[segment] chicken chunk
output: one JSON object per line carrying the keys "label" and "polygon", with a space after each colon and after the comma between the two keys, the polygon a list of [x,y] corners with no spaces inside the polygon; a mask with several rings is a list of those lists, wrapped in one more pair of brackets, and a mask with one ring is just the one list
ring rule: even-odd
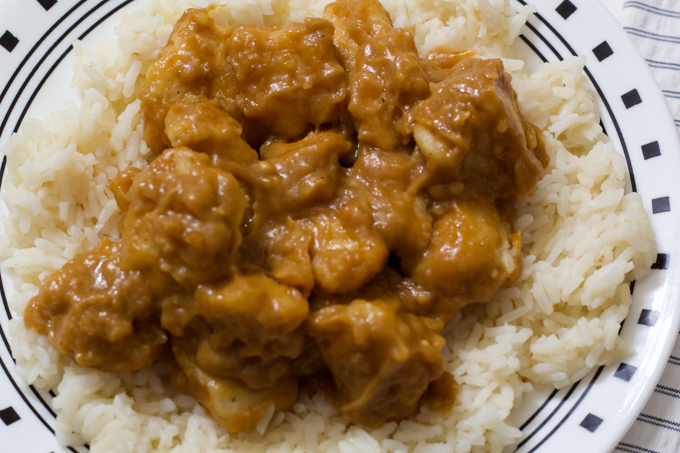
{"label": "chicken chunk", "polygon": [[514,200],[523,197],[543,175],[543,169],[549,164],[541,133],[535,125],[527,122],[519,111],[514,90],[500,60],[482,60],[475,58],[468,58],[457,64],[449,77],[436,85],[431,96],[417,105],[410,113],[414,123],[413,132],[417,144],[426,161],[425,172],[418,184],[424,187],[443,184],[462,183],[464,189],[487,195],[493,199],[503,199]]}
{"label": "chicken chunk", "polygon": [[440,351],[446,341],[436,333],[443,326],[438,321],[399,311],[397,301],[375,301],[355,300],[351,304],[329,306],[311,314],[307,323],[308,334],[316,341],[323,359],[331,372],[335,387],[327,397],[344,417],[355,423],[377,426],[389,420],[399,420],[412,414],[416,408],[421,397],[431,382],[439,378],[443,372],[444,361]]}
{"label": "chicken chunk", "polygon": [[358,289],[372,279],[384,266],[388,259],[389,251],[384,241],[375,230],[369,200],[347,197],[329,208],[321,210],[317,213],[305,219],[305,224],[312,232],[313,238],[310,248],[312,267],[316,283],[323,290],[330,293],[344,293]]}
{"label": "chicken chunk", "polygon": [[[341,135],[331,132],[315,132],[309,134],[302,140],[291,143],[274,142],[261,147],[261,154],[264,161],[275,169],[274,187],[264,184],[253,183],[254,214],[251,226],[252,234],[245,238],[245,248],[249,256],[264,253],[266,266],[279,281],[297,288],[307,295],[314,285],[310,252],[313,230],[305,220],[311,210],[320,209],[336,196],[342,173],[339,159],[351,149],[351,144]],[[264,250],[258,250],[264,243]]]}
{"label": "chicken chunk", "polygon": [[258,390],[273,386],[288,373],[291,362],[303,352],[304,338],[302,325],[308,314],[307,300],[295,289],[282,285],[263,275],[241,275],[218,285],[200,285],[192,297],[170,297],[163,302],[162,324],[173,336],[173,349],[181,349],[196,355],[196,365],[212,376],[237,380],[249,388]]}
{"label": "chicken chunk", "polygon": [[198,366],[194,355],[186,352],[183,348],[173,348],[175,360],[168,363],[172,385],[194,396],[212,415],[219,424],[233,433],[251,431],[258,427],[258,423],[273,409],[272,415],[280,411],[288,411],[296,401],[298,393],[298,379],[292,376],[281,380],[271,387],[259,390],[253,390],[236,380],[213,376]]}
{"label": "chicken chunk", "polygon": [[357,299],[369,301],[386,300],[396,300],[405,311],[419,315],[428,315],[439,298],[438,293],[434,290],[421,287],[408,278],[403,276],[400,272],[388,267],[386,267],[368,283],[357,290],[348,293],[336,294],[327,293],[319,289],[314,290],[308,299],[311,311],[317,311],[325,307],[333,305],[346,305]]}
{"label": "chicken chunk", "polygon": [[26,327],[47,336],[52,344],[80,365],[98,368],[105,371],[134,371],[154,362],[166,348],[167,336],[160,326],[158,303],[140,271],[126,271],[120,268],[120,244],[104,240],[91,251],[68,263],[44,281],[39,292],[25,308],[24,319]]}
{"label": "chicken chunk", "polygon": [[[340,177],[340,169],[339,158],[349,151],[352,145],[340,135],[332,132],[309,133],[304,139],[291,143],[276,142],[262,147],[261,152],[263,160],[274,166],[279,177],[274,193],[266,187],[261,194],[256,194],[256,203],[266,210],[267,216],[271,216],[271,212],[295,212],[312,207],[316,204],[330,200],[335,196]],[[257,215],[258,206],[255,210]]]}
{"label": "chicken chunk", "polygon": [[304,222],[287,218],[283,224],[268,231],[265,251],[266,255],[266,266],[277,281],[297,289],[305,295],[310,293],[315,284],[310,251],[313,236],[309,228],[305,228]]}
{"label": "chicken chunk", "polygon": [[422,61],[431,83],[437,83],[441,82],[451,75],[453,68],[459,63],[465,59],[474,57],[478,52],[473,49],[469,49],[462,52],[456,52],[440,47],[436,47],[427,54],[426,59]]}
{"label": "chicken chunk", "polygon": [[488,301],[499,288],[514,281],[521,271],[521,231],[512,235],[509,225],[501,221],[495,206],[489,203],[464,201],[450,202],[448,211],[436,220],[428,249],[421,258],[407,264],[408,272],[415,283],[424,288],[446,296],[434,305],[430,314],[448,322],[458,310],[471,303]]}
{"label": "chicken chunk", "polygon": [[332,22],[335,27],[334,42],[342,59],[343,64],[349,73],[349,111],[353,116],[360,144],[385,150],[392,150],[409,143],[412,139],[403,120],[403,114],[429,95],[429,81],[418,57],[413,36],[408,30],[393,27],[389,16],[378,0],[348,0],[331,3],[325,8],[324,17]]}
{"label": "chicken chunk", "polygon": [[326,20],[308,17],[303,23],[290,25],[283,29],[264,29],[253,25],[241,27],[235,31],[230,40],[229,62],[233,65],[239,89],[237,99],[241,110],[247,118],[259,121],[273,134],[285,137],[296,137],[321,125],[338,119],[339,107],[345,102],[347,95],[347,81],[344,69],[337,61],[333,45],[333,26]]}
{"label": "chicken chunk", "polygon": [[432,218],[428,211],[427,199],[422,192],[411,192],[407,189],[416,170],[411,159],[405,154],[373,149],[362,148],[356,162],[348,172],[347,185],[351,187],[355,197],[362,198],[369,201],[374,222],[374,229],[384,241],[390,252],[400,257],[405,257],[423,252],[427,247],[432,226]]}
{"label": "chicken chunk", "polygon": [[172,144],[164,132],[165,118],[172,105],[181,100],[188,94],[203,95],[211,99],[218,99],[232,116],[238,114],[238,109],[233,99],[238,91],[233,69],[226,61],[229,38],[234,30],[228,26],[217,26],[206,10],[188,9],[177,22],[171,34],[167,45],[159,53],[158,59],[148,68],[145,81],[138,94],[142,108],[144,123],[144,138],[151,150],[158,154]]}
{"label": "chicken chunk", "polygon": [[172,105],[165,119],[165,133],[174,148],[186,147],[199,152],[203,152],[223,160],[246,164],[252,164],[258,161],[258,154],[241,137],[243,130],[242,125],[228,114],[216,100],[209,100],[203,96],[186,96],[183,100]]}
{"label": "chicken chunk", "polygon": [[119,211],[119,216],[117,219],[117,225],[119,233],[122,233],[124,227],[123,223],[129,209],[131,201],[129,196],[129,192],[135,177],[142,171],[138,168],[134,167],[129,167],[121,172],[117,173],[109,185],[109,188],[112,192],[116,201]]}
{"label": "chicken chunk", "polygon": [[151,279],[160,273],[169,274],[178,283],[186,287],[217,281],[233,274],[241,239],[242,220],[248,201],[238,182],[231,174],[212,166],[207,155],[184,148],[167,150],[135,178],[129,192],[130,206],[124,222],[124,230],[122,238],[122,265],[124,269],[144,270]]}

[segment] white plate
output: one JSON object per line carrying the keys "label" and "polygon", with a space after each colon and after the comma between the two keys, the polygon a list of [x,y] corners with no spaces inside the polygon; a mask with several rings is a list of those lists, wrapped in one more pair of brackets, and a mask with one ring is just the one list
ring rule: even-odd
{"label": "white plate", "polygon": [[[651,275],[634,286],[633,304],[620,335],[637,349],[637,353],[618,364],[597,369],[573,386],[556,391],[537,392],[527,397],[514,416],[523,433],[518,452],[609,452],[630,426],[651,394],[669,355],[679,327],[680,257],[680,187],[677,183],[676,170],[680,168],[680,144],[662,95],[646,65],[621,28],[602,5],[592,0],[534,0],[539,13],[531,16],[521,38],[527,54],[533,62],[553,61],[574,55],[586,55],[586,72],[599,97],[603,126],[615,145],[628,158],[629,188],[640,193],[657,235],[660,256]],[[0,145],[4,144],[26,116],[42,116],[75,95],[69,87],[72,53],[71,42],[78,38],[90,41],[110,33],[112,25],[111,15],[134,0],[0,0]],[[7,321],[12,316],[2,291],[4,309],[0,309],[0,451],[53,452],[86,451],[85,446],[77,449],[60,447],[54,437],[55,415],[50,405],[51,395],[28,386],[15,374],[8,344]],[[523,0],[511,0],[518,8]]]}

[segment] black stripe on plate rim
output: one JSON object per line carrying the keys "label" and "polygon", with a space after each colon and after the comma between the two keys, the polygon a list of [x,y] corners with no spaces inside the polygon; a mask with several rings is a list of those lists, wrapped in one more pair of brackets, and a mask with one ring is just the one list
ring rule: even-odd
{"label": "black stripe on plate rim", "polygon": [[[32,404],[30,404],[24,394],[21,392],[13,378],[9,373],[9,370],[4,366],[4,361],[0,357],[0,362],[2,362],[2,366],[7,376],[29,407],[45,426],[54,434],[54,431],[47,423],[37,411]],[[29,385],[30,389],[52,416],[56,419],[56,414],[53,409],[44,399],[33,385]],[[0,335],[7,351],[14,364],[16,362],[13,357],[7,336],[4,333],[4,331],[0,325]],[[3,281],[0,274],[0,291],[5,309],[9,314],[10,312],[5,294]],[[0,181],[3,175],[0,172]],[[72,448],[68,448],[75,452]],[[3,159],[3,164],[6,159]],[[53,398],[56,395],[52,394]],[[4,164],[2,169],[4,170]]]}
{"label": "black stripe on plate rim", "polygon": [[[0,125],[0,136],[2,135],[10,116],[16,105],[20,96],[22,95],[33,76],[42,65],[46,59],[63,40],[79,25],[87,18],[110,0],[104,0],[88,10],[79,18],[60,36],[56,39],[54,43],[32,69],[28,77],[24,81],[18,91],[11,103]],[[38,47],[58,25],[76,9],[88,0],[81,0],[77,5],[72,8],[46,33],[40,39],[23,60],[0,97],[0,102],[19,71]],[[115,12],[134,0],[129,0],[111,10]],[[22,117],[14,129],[16,133],[24,115]],[[42,85],[41,85],[34,91],[31,102],[35,95]],[[79,38],[80,39],[91,32],[91,28]],[[109,18],[112,13],[109,13],[103,17]],[[73,48],[70,45],[67,52]]]}
{"label": "black stripe on plate rim", "polygon": [[[605,106],[610,117],[611,118],[620,141],[624,155],[626,159],[628,169],[631,182],[631,187],[633,192],[637,192],[634,173],[629,155],[627,146],[622,132],[609,103],[603,93],[599,85],[586,65],[584,71],[595,88]],[[538,13],[532,13],[535,17],[548,27],[551,31],[564,45],[574,56],[579,56],[565,39],[543,16]],[[554,48],[550,45],[544,37],[533,28],[532,30],[555,52]],[[526,0],[515,0],[523,5],[527,5]],[[559,55],[558,58],[562,59]]]}
{"label": "black stripe on plate rim", "polygon": [[[526,21],[526,26],[547,46],[560,61],[563,61],[564,59],[559,52],[533,25]],[[540,51],[532,44],[524,34],[519,36],[546,64],[548,61]],[[600,125],[605,135],[609,135],[606,130],[601,119],[600,121]],[[600,92],[600,96],[605,103],[607,101]],[[610,110],[610,115],[615,123],[615,121],[612,114]]]}
{"label": "black stripe on plate rim", "polygon": [[[21,390],[11,374],[4,361],[0,357],[0,365],[10,382],[26,404],[34,414],[53,435],[55,435],[55,431],[47,422],[30,402],[26,396]],[[56,418],[56,415],[51,408],[44,400],[34,387],[32,384],[29,387],[51,414]],[[5,335],[4,331],[0,326],[0,335],[11,358],[12,356],[7,337]],[[68,449],[74,453],[79,453],[74,448],[69,446]]]}
{"label": "black stripe on plate rim", "polygon": [[[5,293],[4,286],[1,273],[0,274],[0,293],[7,316],[8,320],[12,320],[11,312],[8,305],[7,299]],[[0,188],[2,187],[2,183],[4,178],[5,170],[6,172],[7,157],[3,155],[2,163],[0,167]]]}
{"label": "black stripe on plate rim", "polygon": [[[54,429],[50,426],[29,401],[25,394],[21,391],[18,385],[14,379],[11,375],[3,360],[0,357],[0,365],[3,369],[6,375],[14,387],[16,391],[21,397],[29,408],[32,410],[35,415],[54,436],[55,432]],[[0,335],[3,341],[9,350],[9,345],[3,329],[0,328]]]}
{"label": "black stripe on plate rim", "polygon": [[[47,422],[37,410],[30,402],[26,396],[21,390],[6,366],[4,361],[0,357],[0,363],[7,377],[26,404],[34,414],[53,435],[55,435],[55,431]],[[38,399],[52,416],[56,419],[56,414],[52,408],[44,399],[33,385],[28,385],[32,392]],[[0,325],[0,336],[10,357],[11,357],[14,363],[8,339]],[[7,306],[3,289],[2,297],[6,308]],[[77,451],[71,447],[67,448],[73,452],[77,453]]]}
{"label": "black stripe on plate rim", "polygon": [[551,393],[537,410],[519,427],[520,431],[523,431],[535,418],[547,405],[554,397],[557,393],[559,391],[558,389],[554,389]]}
{"label": "black stripe on plate rim", "polygon": [[572,414],[584,399],[591,389],[601,374],[601,373],[605,366],[600,366],[592,379],[584,391],[573,406],[554,428],[534,447],[527,453],[533,453],[555,433],[562,425]]}
{"label": "black stripe on plate rim", "polygon": [[[25,65],[29,59],[37,49],[54,30],[71,14],[84,3],[88,0],[82,0],[73,7],[55,22],[50,28],[36,43],[29,51],[17,67],[17,68],[12,75],[0,95],[0,104],[1,104],[8,91],[21,70]],[[8,117],[11,112],[11,108],[4,117],[1,125],[0,126],[0,135],[2,135]],[[63,39],[63,37],[59,39]]]}
{"label": "black stripe on plate rim", "polygon": [[[70,45],[68,47],[51,67],[39,83],[35,90],[33,91],[20,116],[14,128],[14,132],[17,132],[29,108],[46,81],[56,68],[74,47]],[[121,9],[134,1],[135,0],[125,0],[103,16],[98,20],[82,34],[76,39],[81,40],[84,38],[103,22]],[[94,11],[110,0],[103,0],[94,8],[81,18],[71,27],[69,29],[66,34],[69,33]],[[55,46],[52,46],[41,62],[51,53]]]}
{"label": "black stripe on plate rim", "polygon": [[[527,21],[525,24],[538,38],[546,44],[546,45],[560,61],[563,61],[564,59],[554,46],[540,33],[538,31],[533,24],[532,24]],[[522,0],[517,0],[520,1]]]}
{"label": "black stripe on plate rim", "polygon": [[545,63],[549,62],[548,61],[545,57],[535,46],[524,34],[522,34],[518,37],[529,47],[530,47],[533,52]]}
{"label": "black stripe on plate rim", "polygon": [[576,389],[581,382],[582,381],[578,381],[572,385],[572,386],[559,403],[542,423],[520,442],[517,446],[515,450],[516,451],[520,448],[542,429],[551,419],[559,410],[562,406]]}

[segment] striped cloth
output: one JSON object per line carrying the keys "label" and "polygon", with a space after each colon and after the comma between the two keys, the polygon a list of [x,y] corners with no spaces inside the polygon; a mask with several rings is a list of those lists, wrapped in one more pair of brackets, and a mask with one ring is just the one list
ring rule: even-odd
{"label": "striped cloth", "polygon": [[[624,2],[620,17],[620,22],[650,67],[664,94],[679,133],[680,133],[680,0],[633,0]],[[662,376],[649,401],[625,437],[615,448],[614,452],[639,453],[680,453],[680,338],[678,338]]]}
{"label": "striped cloth", "polygon": [[680,0],[647,0],[641,1],[633,0],[624,2],[621,17],[621,23],[638,49],[649,65],[665,96],[676,126],[680,128]]}
{"label": "striped cloth", "polygon": [[675,453],[680,452],[680,340],[677,340],[665,369],[649,401],[638,417],[629,431],[615,448],[614,453],[622,452],[633,453]]}

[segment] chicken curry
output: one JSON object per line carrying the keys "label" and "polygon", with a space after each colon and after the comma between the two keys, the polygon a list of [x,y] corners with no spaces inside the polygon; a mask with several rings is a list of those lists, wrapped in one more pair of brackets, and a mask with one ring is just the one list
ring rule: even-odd
{"label": "chicken curry", "polygon": [[[323,18],[310,18],[282,29],[215,24],[208,10],[186,10],[151,68],[138,95],[142,103],[145,141],[156,157],[143,171],[132,167],[119,173],[110,185],[120,210],[120,241],[106,239],[47,278],[25,311],[25,326],[44,335],[78,364],[110,371],[135,371],[155,361],[168,349],[171,384],[192,394],[231,432],[249,432],[272,406],[279,412],[293,407],[302,382],[323,382],[327,398],[348,420],[373,426],[410,416],[429,395],[451,395],[452,377],[444,372],[442,330],[458,310],[470,304],[487,302],[498,289],[513,282],[521,271],[521,232],[512,232],[514,202],[528,193],[542,176],[548,160],[540,131],[523,118],[502,61],[438,49],[420,59],[411,32],[395,27],[378,0],[340,0],[327,6]],[[430,407],[444,408],[435,398]]]}

